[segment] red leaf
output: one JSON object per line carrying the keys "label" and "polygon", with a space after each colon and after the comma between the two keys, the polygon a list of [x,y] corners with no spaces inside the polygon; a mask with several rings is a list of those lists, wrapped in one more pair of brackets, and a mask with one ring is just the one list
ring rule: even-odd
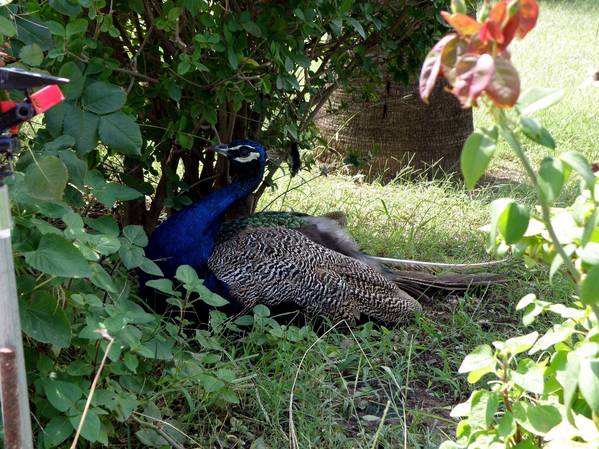
{"label": "red leaf", "polygon": [[507,16],[507,0],[502,0],[495,4],[489,14],[486,21],[494,22],[501,26],[502,26]]}
{"label": "red leaf", "polygon": [[503,29],[504,42],[501,46],[502,49],[504,49],[510,44],[514,37],[519,26],[520,22],[520,17],[517,13],[509,20]]}
{"label": "red leaf", "polygon": [[453,14],[443,11],[440,13],[447,23],[453,27],[456,31],[462,35],[466,36],[470,36],[480,32],[481,24],[471,17],[467,15],[458,13]]}
{"label": "red leaf", "polygon": [[500,26],[497,22],[486,20],[482,27],[479,34],[481,41],[485,43],[491,41],[501,44],[504,42],[504,36]]}
{"label": "red leaf", "polygon": [[519,7],[518,11],[519,21],[519,25],[517,31],[517,36],[522,39],[526,36],[526,34],[535,27],[538,18],[539,12],[539,7],[536,0],[519,0]]}
{"label": "red leaf", "polygon": [[473,54],[466,54],[458,61],[457,68],[458,75],[454,87],[453,93],[460,101],[464,107],[469,107],[476,103],[476,99],[487,89],[493,78],[495,71],[494,59],[488,54],[479,55]]}
{"label": "red leaf", "polygon": [[427,55],[422,67],[419,82],[419,89],[420,95],[424,102],[428,103],[428,99],[434,87],[441,68],[441,55],[443,50],[448,43],[457,38],[457,35],[452,33],[447,35],[440,40]]}
{"label": "red leaf", "polygon": [[495,70],[491,81],[485,92],[495,105],[502,108],[507,108],[511,107],[517,102],[520,92],[520,79],[517,71],[508,59],[499,56],[494,59]]}

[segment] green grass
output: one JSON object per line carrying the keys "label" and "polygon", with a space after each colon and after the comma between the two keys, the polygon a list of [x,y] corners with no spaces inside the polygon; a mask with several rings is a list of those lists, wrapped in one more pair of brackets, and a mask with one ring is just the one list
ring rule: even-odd
{"label": "green grass", "polygon": [[[368,323],[352,330],[342,325],[318,336],[307,327],[300,338],[288,329],[269,322],[265,329],[253,331],[241,339],[231,338],[224,349],[232,364],[246,372],[248,377],[237,385],[242,398],[239,405],[208,414],[172,414],[174,420],[208,448],[289,448],[289,405],[293,390],[293,424],[300,448],[434,448],[453,432],[455,423],[449,416],[450,407],[468,398],[471,388],[457,370],[464,356],[477,345],[529,332],[521,323],[514,304],[526,293],[533,292],[547,300],[568,301],[570,291],[567,283],[559,278],[549,285],[545,269],[526,269],[518,262],[501,269],[513,279],[508,285],[424,303],[425,313],[410,325],[389,329]],[[388,185],[359,183],[350,177],[335,175],[309,181],[298,177],[291,180],[289,193],[269,192],[260,204],[275,210],[295,210],[316,214],[342,209],[348,216],[350,230],[365,250],[375,254],[435,261],[473,262],[489,259],[484,250],[484,237],[478,229],[488,221],[488,204],[497,197],[512,196],[530,205],[535,197],[522,177],[519,166],[507,148],[501,147],[492,165],[489,180],[476,192],[468,192],[451,178],[433,181],[402,179]],[[597,160],[599,89],[581,86],[594,70],[599,70],[599,1],[543,1],[539,25],[523,42],[513,45],[513,59],[521,74],[523,86],[563,87],[566,95],[560,104],[539,115],[539,120],[554,134],[560,150],[582,151],[590,160]],[[526,149],[536,163],[548,151],[530,146]],[[476,113],[477,124],[486,125],[486,118]],[[535,323],[536,330],[550,322]],[[576,190],[572,183],[569,196]]]}

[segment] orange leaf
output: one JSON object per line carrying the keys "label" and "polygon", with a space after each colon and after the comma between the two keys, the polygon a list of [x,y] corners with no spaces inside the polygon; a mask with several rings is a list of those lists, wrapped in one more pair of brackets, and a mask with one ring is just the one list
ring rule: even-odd
{"label": "orange leaf", "polygon": [[453,14],[443,11],[440,13],[447,23],[453,27],[456,31],[462,35],[466,36],[470,36],[478,33],[481,27],[481,24],[471,17],[467,15],[458,13]]}
{"label": "orange leaf", "polygon": [[498,44],[502,44],[504,41],[504,36],[502,30],[500,26],[497,22],[487,20],[482,26],[479,34],[481,41],[485,43],[491,41],[497,42]]}
{"label": "orange leaf", "polygon": [[539,7],[536,0],[519,0],[518,8],[519,24],[517,31],[517,36],[522,39],[526,36],[526,34],[535,27],[538,18],[539,12]]}
{"label": "orange leaf", "polygon": [[495,4],[490,12],[488,18],[487,16],[487,21],[496,22],[500,27],[504,23],[507,13],[507,0],[502,0]]}

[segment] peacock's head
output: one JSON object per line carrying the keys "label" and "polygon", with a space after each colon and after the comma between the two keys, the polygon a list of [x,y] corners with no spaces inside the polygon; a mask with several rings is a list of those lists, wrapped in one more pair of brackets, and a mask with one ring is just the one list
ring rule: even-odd
{"label": "peacock's head", "polygon": [[208,150],[213,151],[226,157],[230,163],[230,170],[231,174],[237,174],[246,175],[257,174],[263,171],[265,165],[268,157],[265,149],[259,143],[249,140],[234,140],[228,144],[219,144],[207,148]]}

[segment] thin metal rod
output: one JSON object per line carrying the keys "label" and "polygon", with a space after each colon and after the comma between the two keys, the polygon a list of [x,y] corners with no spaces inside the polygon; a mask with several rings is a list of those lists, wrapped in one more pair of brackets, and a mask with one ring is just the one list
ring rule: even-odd
{"label": "thin metal rod", "polygon": [[4,448],[9,449],[33,449],[31,424],[27,389],[27,385],[18,305],[18,301],[11,243],[11,231],[12,227],[7,185],[1,185],[0,190],[0,400],[2,408],[2,413],[4,433]]}

